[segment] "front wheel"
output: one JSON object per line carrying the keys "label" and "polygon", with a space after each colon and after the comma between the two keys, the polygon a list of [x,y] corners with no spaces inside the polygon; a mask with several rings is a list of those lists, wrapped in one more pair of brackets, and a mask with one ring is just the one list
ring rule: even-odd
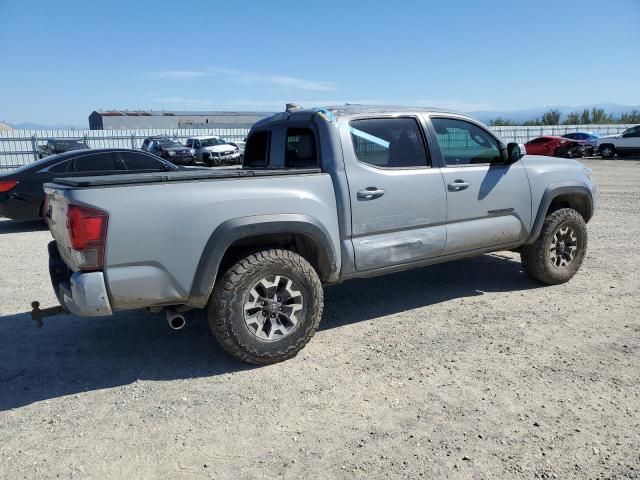
{"label": "front wheel", "polygon": [[602,157],[605,158],[613,158],[615,155],[615,147],[612,145],[602,145],[599,150]]}
{"label": "front wheel", "polygon": [[206,165],[209,167],[216,167],[220,166],[220,160],[213,157],[207,157],[206,161]]}
{"label": "front wheel", "polygon": [[313,267],[301,256],[293,252],[280,249],[269,249],[245,256],[232,265],[217,281],[207,307],[207,315],[213,335],[225,350],[240,360],[256,364],[271,364],[294,357],[314,335],[321,319],[323,307],[323,292],[321,282]]}
{"label": "front wheel", "polygon": [[546,217],[540,234],[535,243],[521,247],[521,258],[524,270],[531,277],[543,283],[550,285],[565,283],[573,277],[580,267],[586,254],[587,240],[587,231],[584,219],[576,210],[565,208],[556,211]]}

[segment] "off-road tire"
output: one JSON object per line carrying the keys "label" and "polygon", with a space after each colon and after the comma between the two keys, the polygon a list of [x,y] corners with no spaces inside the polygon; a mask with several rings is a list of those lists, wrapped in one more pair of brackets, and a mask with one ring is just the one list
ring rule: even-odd
{"label": "off-road tire", "polygon": [[[226,270],[217,281],[206,309],[207,316],[212,333],[224,350],[239,359],[250,363],[263,365],[275,363],[292,358],[301,350],[314,335],[322,316],[323,306],[323,289],[319,278],[313,267],[301,256],[291,251],[280,249],[269,249],[250,254],[240,259]],[[300,316],[294,328],[283,338],[272,341],[262,340],[251,331],[245,321],[245,305],[250,291],[260,279],[276,275],[282,275],[292,280],[302,295],[303,305]]]}
{"label": "off-road tire", "polygon": [[[587,240],[587,231],[584,219],[577,211],[569,208],[564,208],[555,211],[546,217],[539,236],[534,243],[521,247],[521,259],[524,271],[535,280],[550,285],[555,285],[567,282],[573,277],[580,267],[586,254]],[[568,226],[575,232],[577,239],[577,250],[572,260],[567,266],[555,267],[550,257],[553,239],[556,233]]]}

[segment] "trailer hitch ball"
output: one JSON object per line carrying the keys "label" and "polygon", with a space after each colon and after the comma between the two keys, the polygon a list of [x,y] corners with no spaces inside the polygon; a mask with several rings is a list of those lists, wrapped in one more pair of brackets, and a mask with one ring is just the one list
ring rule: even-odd
{"label": "trailer hitch ball", "polygon": [[36,324],[37,329],[43,327],[43,317],[51,316],[68,313],[68,311],[61,305],[44,309],[40,309],[40,303],[37,301],[33,301],[31,304],[32,309],[31,314],[31,318]]}

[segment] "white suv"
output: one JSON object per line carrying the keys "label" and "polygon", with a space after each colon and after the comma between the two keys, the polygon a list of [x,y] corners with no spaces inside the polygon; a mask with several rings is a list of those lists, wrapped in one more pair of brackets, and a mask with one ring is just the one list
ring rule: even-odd
{"label": "white suv", "polygon": [[616,154],[620,157],[633,154],[640,155],[640,125],[637,125],[626,130],[621,134],[605,136],[597,139],[596,144],[596,149],[599,151],[603,158],[613,158]]}
{"label": "white suv", "polygon": [[241,154],[239,148],[227,142],[220,137],[210,136],[200,136],[189,138],[186,143],[187,147],[195,149],[196,153],[197,161],[202,162],[211,167],[226,164],[236,164],[241,163]]}

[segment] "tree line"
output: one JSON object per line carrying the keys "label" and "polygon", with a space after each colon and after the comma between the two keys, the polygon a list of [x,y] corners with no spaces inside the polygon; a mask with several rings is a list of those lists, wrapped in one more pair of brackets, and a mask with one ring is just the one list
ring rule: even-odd
{"label": "tree line", "polygon": [[631,124],[640,123],[640,111],[634,110],[632,112],[624,113],[617,117],[606,113],[604,109],[596,108],[585,109],[581,112],[575,111],[566,115],[564,119],[559,110],[555,109],[551,109],[545,113],[540,117],[522,122],[516,122],[498,117],[489,123],[493,126],[514,126],[518,125],[527,126],[575,125],[602,124]]}

